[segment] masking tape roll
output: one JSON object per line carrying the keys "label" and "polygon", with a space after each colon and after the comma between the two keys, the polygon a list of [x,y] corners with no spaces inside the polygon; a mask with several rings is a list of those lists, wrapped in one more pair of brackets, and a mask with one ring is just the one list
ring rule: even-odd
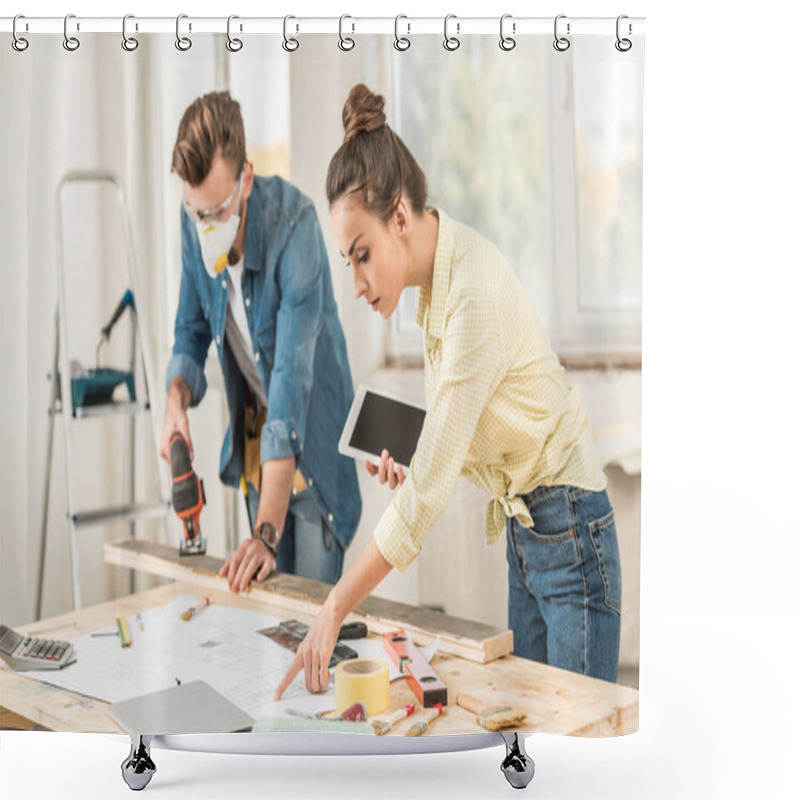
{"label": "masking tape roll", "polygon": [[358,701],[364,702],[369,716],[382,712],[390,706],[389,677],[389,663],[380,659],[370,659],[358,658],[342,662],[336,668],[334,676],[335,710],[340,713]]}

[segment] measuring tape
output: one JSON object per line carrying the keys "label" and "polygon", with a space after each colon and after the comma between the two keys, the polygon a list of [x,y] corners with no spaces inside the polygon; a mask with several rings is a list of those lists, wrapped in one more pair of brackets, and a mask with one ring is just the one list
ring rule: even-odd
{"label": "measuring tape", "polygon": [[342,662],[336,667],[334,681],[335,708],[339,714],[360,700],[365,706],[369,716],[383,712],[390,706],[389,667],[385,660],[360,658]]}

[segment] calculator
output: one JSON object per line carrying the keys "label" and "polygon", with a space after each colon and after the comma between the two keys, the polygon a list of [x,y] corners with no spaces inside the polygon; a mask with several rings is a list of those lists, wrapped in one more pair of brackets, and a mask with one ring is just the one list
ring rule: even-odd
{"label": "calculator", "polygon": [[39,638],[20,634],[6,626],[0,624],[0,655],[10,666],[19,671],[57,669],[72,663],[73,647],[71,642]]}

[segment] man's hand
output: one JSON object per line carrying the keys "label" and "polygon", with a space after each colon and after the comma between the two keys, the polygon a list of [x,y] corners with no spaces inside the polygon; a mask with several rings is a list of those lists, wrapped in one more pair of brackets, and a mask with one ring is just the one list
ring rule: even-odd
{"label": "man's hand", "polygon": [[189,431],[186,409],[191,404],[191,392],[182,378],[174,378],[170,385],[160,445],[160,456],[171,465],[170,442],[174,432],[179,432],[186,442],[189,452],[190,460],[194,459],[193,445]]}
{"label": "man's hand", "polygon": [[369,461],[366,462],[366,468],[370,475],[377,476],[381,485],[388,483],[390,488],[394,489],[405,481],[405,475],[402,466],[395,464],[394,460],[389,454],[388,450],[384,449],[382,452],[380,461],[378,466]]}
{"label": "man's hand", "polygon": [[230,589],[234,593],[246,590],[254,576],[260,581],[264,580],[275,570],[276,564],[275,556],[258,537],[243,541],[238,548],[226,561],[218,574],[223,577],[227,576]]}

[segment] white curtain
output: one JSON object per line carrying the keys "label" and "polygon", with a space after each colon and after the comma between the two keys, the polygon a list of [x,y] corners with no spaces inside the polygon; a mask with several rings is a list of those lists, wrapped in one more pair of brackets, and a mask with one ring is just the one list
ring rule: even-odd
{"label": "white curtain", "polygon": [[[168,155],[161,146],[164,105],[153,101],[160,91],[158,41],[122,59],[117,36],[100,36],[85,40],[78,52],[66,53],[60,36],[36,36],[35,47],[22,55],[4,47],[0,77],[0,156],[2,160],[2,241],[0,277],[2,340],[0,344],[0,404],[2,408],[2,458],[0,462],[0,518],[2,570],[0,615],[10,622],[30,619],[34,610],[43,506],[51,364],[53,356],[56,294],[56,189],[66,172],[78,169],[108,169],[124,182],[132,220],[143,296],[135,300],[146,310],[150,330],[147,345],[156,358],[159,383],[150,390],[161,392],[163,343],[167,341],[166,284],[160,265],[164,251],[164,194],[159,176],[168,171]],[[88,367],[93,366],[99,333],[129,282],[122,225],[111,190],[75,187],[64,192],[65,267],[67,290],[66,310],[70,356]],[[77,504],[82,508],[118,503],[125,480],[125,429],[117,420],[74,425]],[[66,521],[66,480],[61,419],[55,429],[43,614],[65,611],[72,603],[70,560]],[[126,576],[102,568],[102,540],[106,532],[100,527],[81,534],[81,571],[87,578],[84,603],[97,602],[121,590]],[[154,491],[152,435],[137,422],[137,459],[151,468],[137,476],[137,491]],[[126,365],[130,326],[121,322],[100,357],[105,365]]]}

